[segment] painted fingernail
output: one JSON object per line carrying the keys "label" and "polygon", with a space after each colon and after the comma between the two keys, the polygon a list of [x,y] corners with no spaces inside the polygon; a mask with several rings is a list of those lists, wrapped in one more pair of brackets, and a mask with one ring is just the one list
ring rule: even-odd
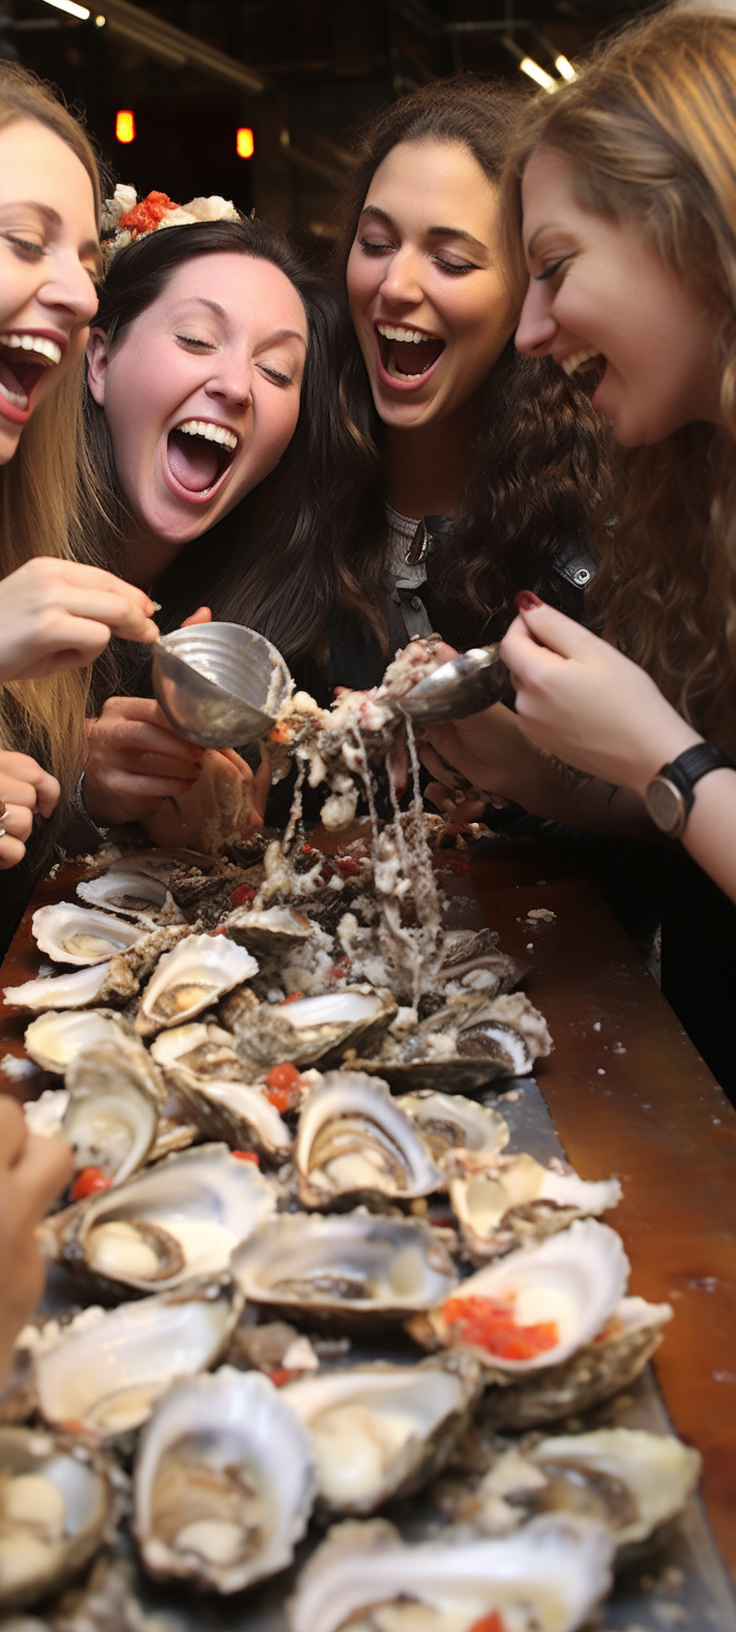
{"label": "painted fingernail", "polygon": [[523,612],[539,607],[544,603],[532,592],[527,590],[522,590],[517,593],[515,597],[515,603],[519,610]]}

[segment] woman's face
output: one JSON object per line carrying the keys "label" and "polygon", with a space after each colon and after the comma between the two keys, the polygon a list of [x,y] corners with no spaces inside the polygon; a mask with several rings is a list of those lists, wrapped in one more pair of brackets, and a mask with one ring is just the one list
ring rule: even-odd
{"label": "woman's face", "polygon": [[700,288],[686,283],[660,256],[636,226],[586,208],[575,196],[575,172],[563,154],[544,146],[534,153],[526,168],[522,188],[524,246],[531,277],[516,336],[517,349],[531,356],[549,355],[569,374],[596,376],[591,405],[610,421],[617,440],[626,447],[657,443],[691,420],[720,422],[718,336],[720,320]]}
{"label": "woman's face", "polygon": [[141,534],[183,543],[208,530],[277,465],[296,428],[307,345],[307,320],[299,294],[284,273],[271,263],[235,252],[219,252],[186,260],[174,273],[163,290],[108,351],[104,335],[94,330],[89,344],[89,385],[108,420],[119,483]]}
{"label": "woman's face", "polygon": [[26,118],[0,130],[0,465],[14,455],[22,431],[33,411],[63,375],[83,354],[90,320],[98,307],[93,278],[98,274],[100,259],[95,202],[90,176],[71,148],[48,127]]}
{"label": "woman's face", "polygon": [[407,429],[451,419],[471,402],[485,382],[513,330],[515,315],[501,269],[497,244],[497,194],[474,155],[464,145],[430,139],[398,143],[378,167],[370,184],[347,266],[347,287],[355,330],[365,363],[377,412],[386,425]]}

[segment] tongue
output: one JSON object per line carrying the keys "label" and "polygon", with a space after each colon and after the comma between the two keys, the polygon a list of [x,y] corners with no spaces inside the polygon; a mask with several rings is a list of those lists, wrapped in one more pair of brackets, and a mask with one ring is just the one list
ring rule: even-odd
{"label": "tongue", "polygon": [[436,360],[443,348],[442,341],[430,339],[416,343],[393,341],[392,346],[394,362],[399,372],[409,375],[417,375],[426,372]]}
{"label": "tongue", "polygon": [[220,465],[218,452],[214,443],[173,430],[168,437],[168,460],[171,471],[180,485],[189,491],[200,493],[212,486],[219,473]]}
{"label": "tongue", "polygon": [[20,406],[26,406],[27,396],[17,376],[10,367],[3,354],[0,358],[0,383],[5,394],[14,402]]}

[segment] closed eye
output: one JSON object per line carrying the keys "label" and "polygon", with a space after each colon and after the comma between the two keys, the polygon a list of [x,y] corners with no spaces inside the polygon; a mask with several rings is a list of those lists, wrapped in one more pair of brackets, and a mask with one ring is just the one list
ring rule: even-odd
{"label": "closed eye", "polygon": [[534,281],[546,281],[551,279],[559,270],[565,262],[572,258],[572,254],[567,254],[561,258],[542,273],[534,276]]}
{"label": "closed eye", "polygon": [[214,350],[212,343],[206,341],[198,338],[181,334],[176,334],[175,338],[181,345],[194,351]]}
{"label": "closed eye", "polygon": [[479,269],[475,263],[450,261],[438,255],[433,257],[435,263],[444,272],[454,276],[460,276]]}
{"label": "closed eye", "polygon": [[267,365],[260,365],[261,372],[279,386],[286,386],[292,384],[292,376],[283,373]]}
{"label": "closed eye", "polygon": [[23,239],[11,233],[6,233],[2,236],[16,248],[22,252],[36,259],[44,255],[46,247]]}
{"label": "closed eye", "polygon": [[373,240],[367,240],[362,237],[359,241],[361,249],[368,254],[378,255],[393,251],[396,246],[392,243]]}

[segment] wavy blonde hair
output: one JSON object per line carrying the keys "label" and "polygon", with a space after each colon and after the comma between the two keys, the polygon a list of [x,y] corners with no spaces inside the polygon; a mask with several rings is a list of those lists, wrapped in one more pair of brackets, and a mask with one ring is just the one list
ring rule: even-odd
{"label": "wavy blonde hair", "polygon": [[736,88],[736,17],[718,10],[689,12],[670,7],[630,26],[598,50],[576,80],[536,100],[519,131],[502,184],[502,217],[520,285],[528,282],[521,254],[521,182],[528,159],[542,144],[559,152],[571,163],[575,191],[582,206],[636,226],[664,260],[703,294],[719,318],[721,426],[691,422],[656,446],[620,452],[627,497],[616,529],[601,538],[602,569],[596,588],[608,635],[651,674],[666,696],[703,733],[736,750]]}
{"label": "wavy blonde hair", "polygon": [[[24,429],[14,458],[0,469],[0,576],[5,576],[35,556],[91,560],[88,540],[94,537],[95,485],[86,458],[81,416],[82,376],[80,363],[39,406]],[[40,680],[17,682],[0,687],[0,747],[31,753],[57,775],[67,793],[74,787],[85,759],[84,719],[90,671],[61,672]],[[100,183],[96,155],[80,123],[38,78],[16,65],[0,62],[0,130],[27,119],[48,127],[71,148],[90,177],[99,219]]]}

